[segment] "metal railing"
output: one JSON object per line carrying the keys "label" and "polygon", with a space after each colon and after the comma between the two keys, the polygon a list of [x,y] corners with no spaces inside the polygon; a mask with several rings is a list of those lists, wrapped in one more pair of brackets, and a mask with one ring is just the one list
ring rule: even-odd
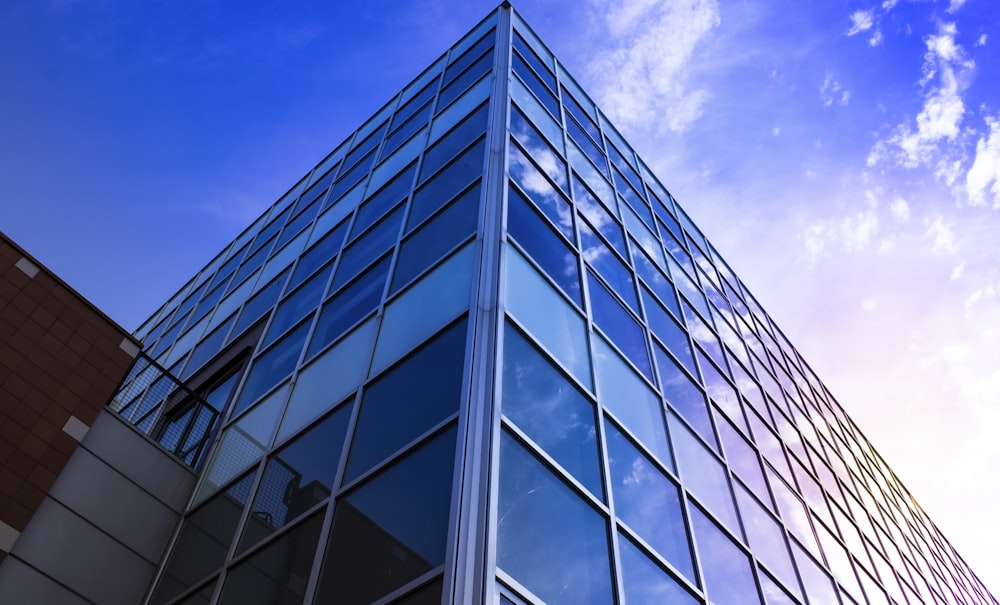
{"label": "metal railing", "polygon": [[123,381],[108,403],[108,407],[190,467],[194,469],[199,469],[213,437],[221,413],[192,390],[145,354],[140,353]]}

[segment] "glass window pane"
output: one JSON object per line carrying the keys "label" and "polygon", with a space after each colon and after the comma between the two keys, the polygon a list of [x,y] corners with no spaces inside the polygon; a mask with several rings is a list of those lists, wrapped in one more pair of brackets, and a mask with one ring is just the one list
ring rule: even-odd
{"label": "glass window pane", "polygon": [[461,321],[453,325],[427,343],[415,353],[368,385],[363,394],[361,406],[347,467],[345,482],[354,479],[458,410],[462,392],[467,330],[467,322]]}
{"label": "glass window pane", "polygon": [[254,479],[253,474],[249,474],[210,500],[186,518],[179,533],[170,557],[153,599],[154,603],[164,603],[206,577],[211,572],[222,565],[234,536]]}
{"label": "glass window pane", "polygon": [[424,180],[486,131],[489,104],[484,104],[461,121],[455,128],[433,145],[425,153],[420,172],[420,181]]}
{"label": "glass window pane", "polygon": [[595,495],[603,500],[604,491],[602,484],[596,434],[594,405],[562,376],[529,341],[508,323],[504,332],[502,412]]}
{"label": "glass window pane", "polygon": [[714,450],[716,442],[709,410],[704,395],[687,374],[683,372],[675,360],[660,347],[656,346],[657,361],[659,368],[664,397],[697,432]]}
{"label": "glass window pane", "polygon": [[347,230],[348,222],[344,220],[301,256],[295,268],[290,284],[290,288],[294,288],[326,262],[333,259],[340,249]]}
{"label": "glass window pane", "polygon": [[219,444],[209,464],[202,475],[202,480],[194,499],[195,503],[202,500],[257,461],[270,444],[274,427],[283,406],[287,389],[287,385],[273,393],[224,431]]}
{"label": "glass window pane", "polygon": [[719,605],[748,605],[761,603],[750,561],[747,555],[740,550],[732,540],[695,506],[691,506],[691,514],[695,537],[701,560],[706,593],[710,602]]}
{"label": "glass window pane", "polygon": [[278,433],[278,440],[284,439],[355,390],[366,376],[376,333],[376,321],[370,320],[360,326],[337,344],[319,356],[299,373]]}
{"label": "glass window pane", "polygon": [[665,604],[690,605],[699,605],[699,601],[692,596],[674,579],[644,553],[625,536],[619,532],[623,586],[626,603],[630,605],[661,605]]}
{"label": "glass window pane", "polygon": [[508,187],[508,231],[530,255],[548,274],[573,301],[582,306],[578,262],[576,254],[535,211],[530,203],[513,187]]}
{"label": "glass window pane", "polygon": [[218,603],[222,605],[267,605],[302,602],[304,595],[323,521],[322,513],[318,512],[292,530],[230,570]]}
{"label": "glass window pane", "polygon": [[250,513],[239,544],[238,552],[258,542],[325,499],[330,495],[338,465],[350,414],[350,405],[342,407],[287,445],[267,461],[261,482],[250,508]]}
{"label": "glass window pane", "polygon": [[255,400],[292,372],[298,362],[305,338],[309,328],[309,322],[304,322],[253,362],[239,397],[234,407],[233,415],[237,414],[248,407]]}
{"label": "glass window pane", "polygon": [[663,418],[662,405],[657,395],[600,336],[595,335],[594,340],[598,398],[605,407],[630,431],[664,464],[669,468],[674,468]]}
{"label": "glass window pane", "polygon": [[573,178],[573,190],[578,210],[591,226],[601,233],[622,256],[627,256],[622,227],[604,205],[597,200],[574,173]]}
{"label": "glass window pane", "polygon": [[508,312],[520,321],[570,373],[587,387],[591,389],[590,360],[586,339],[586,326],[583,319],[513,247],[508,247],[506,258],[506,302]]}
{"label": "glass window pane", "polygon": [[435,118],[430,130],[429,142],[433,143],[448,131],[474,107],[488,98],[491,92],[492,78],[483,78],[465,93],[455,102]]}
{"label": "glass window pane", "polygon": [[[571,208],[565,197],[558,191],[529,158],[529,156],[541,162],[551,162],[547,168],[543,163],[541,169],[558,176],[562,174],[559,160],[551,152],[544,148],[536,150],[542,153],[533,156],[533,150],[529,147],[526,154],[513,142],[509,146],[509,172],[513,180],[521,189],[571,242],[575,241]],[[563,187],[566,178],[562,175]]]}
{"label": "glass window pane", "polygon": [[617,216],[617,203],[613,189],[601,172],[593,165],[582,150],[570,139],[567,143],[568,159],[574,173],[579,175],[600,202],[610,211],[612,215]]}
{"label": "glass window pane", "polygon": [[380,262],[372,266],[353,282],[329,299],[323,306],[306,357],[310,357],[333,341],[378,306],[381,301],[390,262],[388,255]]}
{"label": "glass window pane", "polygon": [[[538,74],[538,77],[544,80],[545,84],[552,90],[556,90],[556,83],[555,76],[552,74],[550,66],[547,66],[529,46],[517,31],[514,32],[512,43],[514,47],[524,58]],[[558,111],[554,113],[558,116]]]}
{"label": "glass window pane", "polygon": [[719,430],[728,463],[733,472],[745,482],[757,497],[773,510],[769,494],[758,456],[748,441],[733,428],[728,422],[720,421],[718,425]]}
{"label": "glass window pane", "polygon": [[607,160],[603,152],[585,132],[573,117],[567,116],[566,123],[568,133],[572,139],[583,151],[591,162],[595,164],[604,175],[608,176]]}
{"label": "glass window pane", "polygon": [[398,129],[387,137],[380,153],[383,160],[394,152],[413,135],[426,125],[431,114],[432,104],[428,101],[425,105]]}
{"label": "glass window pane", "polygon": [[[516,107],[512,107],[510,115],[510,131],[525,150],[528,157],[532,158],[546,175],[551,180],[565,192],[567,188],[567,176],[565,163],[558,154],[559,142],[555,143],[556,147],[552,146],[541,137],[535,127]],[[561,132],[558,141],[562,141]]]}
{"label": "glass window pane", "polygon": [[407,283],[468,237],[471,233],[475,232],[478,222],[480,188],[477,184],[405,240],[401,245],[392,282],[391,291],[394,292]]}
{"label": "glass window pane", "polygon": [[604,605],[614,602],[608,553],[609,547],[606,520],[571,490],[507,433],[502,433],[500,448],[497,565],[547,603],[579,605],[584,604]]}
{"label": "glass window pane", "polygon": [[625,353],[626,357],[636,365],[650,381],[654,380],[646,342],[645,331],[635,318],[626,310],[603,284],[589,270],[587,274],[592,313],[596,325]]}
{"label": "glass window pane", "polygon": [[678,420],[672,414],[668,414],[671,435],[675,446],[679,470],[682,479],[693,494],[697,497],[735,534],[740,535],[739,523],[730,490],[729,481],[723,466],[697,438]]}
{"label": "glass window pane", "polygon": [[610,285],[616,291],[634,311],[639,309],[632,273],[627,267],[595,233],[587,226],[586,222],[580,222],[581,250],[584,258]]}
{"label": "glass window pane", "polygon": [[336,290],[349,281],[382,254],[393,247],[399,235],[399,229],[404,209],[400,206],[372,228],[365,234],[348,246],[343,253],[336,271],[331,291]]}
{"label": "glass window pane", "polygon": [[[793,555],[799,569],[803,585],[810,604],[823,605],[838,605],[839,602],[831,579],[821,567],[793,539],[792,544]],[[894,582],[894,578],[890,578],[889,582]],[[899,602],[906,602],[901,597]]]}
{"label": "glass window pane", "polygon": [[373,372],[380,370],[401,357],[469,307],[473,277],[475,269],[474,263],[478,249],[476,242],[471,242],[442,263],[386,306],[376,347],[373,365]]}
{"label": "glass window pane", "polygon": [[399,202],[407,197],[413,186],[413,179],[416,169],[416,162],[404,169],[387,184],[378,191],[368,197],[359,208],[352,230],[352,238],[366,230]]}
{"label": "glass window pane", "polygon": [[549,112],[552,116],[559,117],[559,104],[556,98],[527,65],[522,57],[516,51],[512,55],[512,68],[514,72],[526,84],[528,88]]}
{"label": "glass window pane", "polygon": [[444,77],[443,84],[447,85],[452,80],[460,73],[471,65],[488,49],[492,46],[495,36],[492,30],[477,41],[477,42],[461,55],[456,57],[452,57],[451,62],[445,72]]}
{"label": "glass window pane", "polygon": [[424,184],[414,195],[406,228],[411,229],[436,211],[475,180],[481,176],[483,165],[485,146],[485,137],[466,150],[446,167]]}
{"label": "glass window pane", "polygon": [[384,471],[339,502],[335,511],[328,549],[319,581],[316,603],[367,604],[444,562],[450,512],[456,438],[456,430],[451,428]]}
{"label": "glass window pane", "polygon": [[315,310],[324,292],[329,276],[329,269],[319,272],[296,291],[285,298],[278,306],[273,319],[261,346],[266,346],[272,342],[289,328],[297,323],[309,313]]}
{"label": "glass window pane", "polygon": [[[563,147],[563,140],[562,129],[559,124],[535,98],[526,86],[518,78],[511,78],[510,83],[510,95],[517,105],[528,117],[531,121],[543,134],[550,144],[561,152]],[[514,129],[513,112],[512,113],[511,130],[518,134]]]}
{"label": "glass window pane", "polygon": [[605,422],[613,498],[617,516],[630,526],[635,532],[692,582],[697,582],[687,535],[678,486],[666,476],[620,432],[609,422]]}
{"label": "glass window pane", "polygon": [[798,586],[795,570],[781,526],[745,489],[737,487],[736,492],[740,510],[748,536],[750,545],[756,557],[765,565],[788,587],[793,589],[798,595]]}
{"label": "glass window pane", "polygon": [[687,334],[683,327],[660,305],[658,301],[643,288],[642,290],[647,319],[651,330],[666,346],[674,356],[682,362],[689,373],[696,376],[697,372],[689,339]]}
{"label": "glass window pane", "polygon": [[[472,84],[481,78],[492,69],[494,61],[494,56],[492,52],[479,58],[472,66],[443,88],[438,98],[438,111],[448,106],[453,100],[462,95],[469,89]],[[483,82],[492,82],[492,78],[484,78]]]}

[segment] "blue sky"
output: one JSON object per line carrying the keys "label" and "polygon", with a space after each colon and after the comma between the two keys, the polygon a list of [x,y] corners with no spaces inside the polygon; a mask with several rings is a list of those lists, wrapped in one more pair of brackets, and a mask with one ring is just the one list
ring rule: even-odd
{"label": "blue sky", "polygon": [[[729,261],[985,583],[1000,591],[997,522],[1000,407],[1000,285],[996,242],[1000,232],[1000,4],[992,0],[912,1],[640,0],[514,3],[528,21],[606,111]],[[133,329],[299,177],[496,4],[479,1],[295,3],[294,10],[266,2],[11,1],[0,5],[0,228],[128,329]]]}

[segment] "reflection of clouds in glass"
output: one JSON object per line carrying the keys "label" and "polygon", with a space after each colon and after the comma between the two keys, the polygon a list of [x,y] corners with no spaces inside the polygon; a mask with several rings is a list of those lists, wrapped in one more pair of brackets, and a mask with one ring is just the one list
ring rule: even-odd
{"label": "reflection of clouds in glass", "polygon": [[[572,213],[570,207],[551,183],[523,153],[515,146],[511,144],[510,165],[510,173],[518,183],[531,197],[536,203],[555,211],[554,219],[563,227],[572,230]],[[540,148],[534,152],[528,147],[528,154],[536,160],[546,173],[561,186],[565,187],[565,176],[559,165],[560,162],[551,151],[546,148]],[[551,218],[552,212],[546,212]]]}

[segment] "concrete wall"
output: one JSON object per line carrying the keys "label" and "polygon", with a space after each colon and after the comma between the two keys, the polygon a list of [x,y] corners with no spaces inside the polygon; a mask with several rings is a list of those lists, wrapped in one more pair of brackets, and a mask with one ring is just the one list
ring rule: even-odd
{"label": "concrete wall", "polygon": [[77,449],[0,566],[0,603],[68,605],[95,603],[102,605],[131,605],[140,602],[154,574],[196,480],[196,474],[111,412],[102,410]]}

